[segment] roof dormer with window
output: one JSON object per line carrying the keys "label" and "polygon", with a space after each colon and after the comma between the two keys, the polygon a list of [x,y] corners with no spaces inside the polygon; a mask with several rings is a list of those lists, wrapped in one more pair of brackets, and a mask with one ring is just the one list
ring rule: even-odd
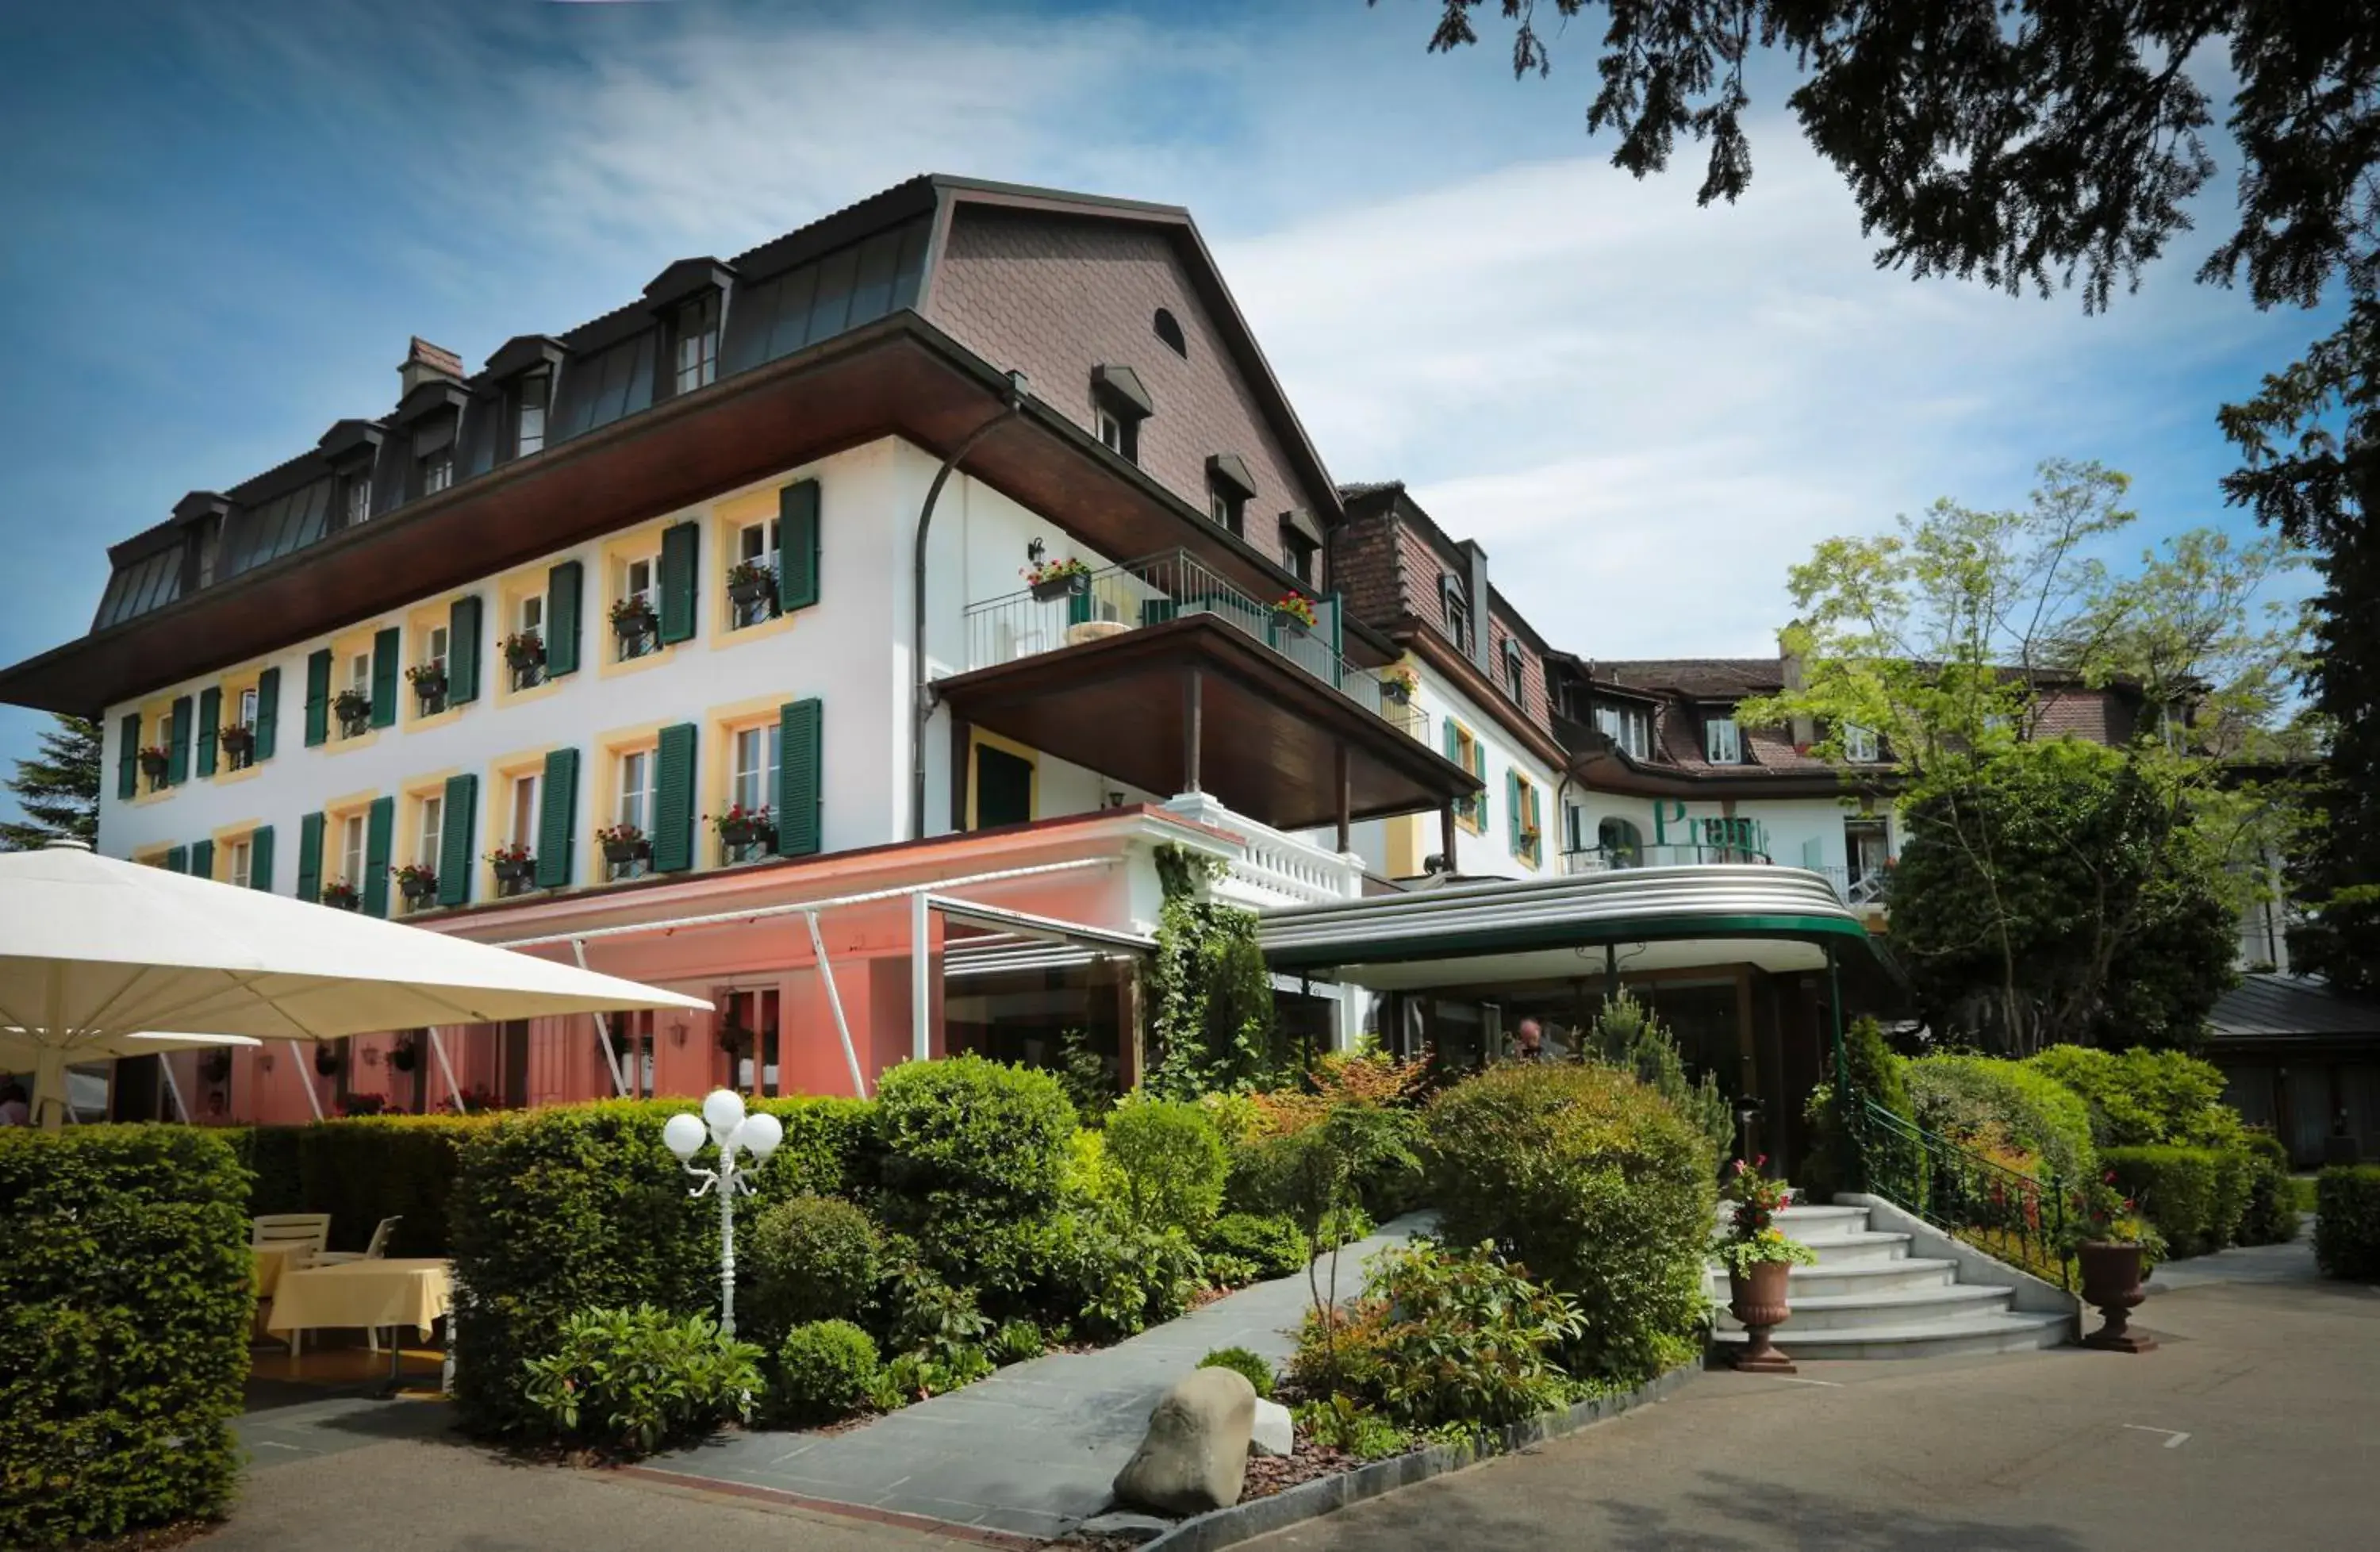
{"label": "roof dormer with window", "polygon": [[644,288],[644,307],[661,321],[662,369],[655,376],[653,397],[656,401],[701,390],[718,380],[728,297],[736,278],[734,269],[708,256],[682,260],[673,263]]}

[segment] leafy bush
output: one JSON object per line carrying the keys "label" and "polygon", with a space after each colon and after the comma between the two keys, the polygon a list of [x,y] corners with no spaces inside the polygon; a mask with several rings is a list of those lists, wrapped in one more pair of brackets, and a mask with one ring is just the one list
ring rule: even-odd
{"label": "leafy bush", "polygon": [[2138,1210],[2162,1235],[2174,1257],[2202,1255],[2230,1243],[2247,1202],[2248,1161],[2246,1154],[2226,1150],[2160,1146],[2107,1148],[2100,1157],[2117,1189],[2135,1203]]}
{"label": "leafy bush", "polygon": [[1411,1441],[1403,1429],[1347,1396],[1337,1395],[1305,1403],[1293,1410],[1297,1430],[1318,1447],[1347,1451],[1366,1461],[1404,1452]]}
{"label": "leafy bush", "polygon": [[2070,1183],[2095,1178],[2098,1172],[2088,1107],[2081,1097],[2046,1073],[2022,1062],[1964,1055],[1937,1055],[1910,1061],[1901,1066],[1917,1125],[1955,1141],[2000,1139],[2040,1159],[2043,1167]]}
{"label": "leafy bush", "polygon": [[2206,1147],[2238,1146],[2244,1134],[2239,1115],[2220,1100],[2225,1083],[2219,1068],[2181,1052],[2134,1048],[2121,1053],[2071,1045],[2052,1047],[2026,1063],[2081,1096],[2088,1105],[2094,1142],[2102,1148],[2169,1145]]}
{"label": "leafy bush", "polygon": [[1002,1324],[987,1343],[987,1353],[995,1363],[1002,1365],[1028,1361],[1041,1355],[1046,1350],[1044,1335],[1038,1327],[1029,1320],[1013,1319]]}
{"label": "leafy bush", "polygon": [[1169,844],[1157,849],[1155,859],[1163,891],[1149,981],[1151,1030],[1160,1057],[1144,1084],[1153,1097],[1186,1100],[1214,1091],[1272,1085],[1288,1065],[1288,1054],[1277,1018],[1270,975],[1256,939],[1256,913],[1199,896],[1220,867],[1218,861]]}
{"label": "leafy bush", "polygon": [[1348,1309],[1308,1314],[1292,1365],[1293,1375],[1308,1393],[1349,1396],[1411,1427],[1505,1425],[1550,1409],[1566,1399],[1567,1376],[1558,1357],[1585,1328],[1577,1305],[1561,1294],[1540,1287],[1486,1243],[1466,1250],[1417,1242],[1409,1248],[1386,1250],[1372,1261],[1363,1296]]}
{"label": "leafy bush", "polygon": [[868,1404],[876,1411],[891,1412],[934,1395],[954,1390],[993,1373],[993,1364],[981,1348],[966,1347],[954,1351],[947,1360],[938,1360],[917,1353],[905,1353],[883,1364],[871,1387]]}
{"label": "leafy bush", "polygon": [[[1854,1136],[1835,1119],[1835,1085],[1828,1078],[1813,1087],[1804,1109],[1813,1141],[1796,1175],[1812,1195],[1823,1198],[1859,1188],[1863,1177]],[[1900,1059],[1888,1047],[1880,1025],[1872,1016],[1855,1019],[1844,1031],[1844,1063],[1852,1093],[1903,1119],[1914,1120]]]}
{"label": "leafy bush", "polygon": [[1577,1378],[1634,1383],[1653,1376],[1698,1352],[1706,1249],[1713,1226],[1715,1161],[1707,1140],[1657,1094],[1623,1073],[1595,1065],[1500,1064],[1438,1095],[1427,1109],[1433,1186],[1447,1240],[1466,1245],[1488,1242],[1528,1266],[1545,1284],[1575,1299],[1585,1320],[1583,1333],[1571,1342],[1564,1362]]}
{"label": "leafy bush", "polygon": [[1308,1254],[1305,1237],[1293,1219],[1280,1214],[1262,1215],[1241,1212],[1222,1215],[1209,1226],[1200,1242],[1206,1252],[1241,1257],[1254,1265],[1259,1277],[1277,1278],[1296,1275],[1306,1267]]}
{"label": "leafy bush", "polygon": [[739,1244],[739,1254],[752,1276],[753,1291],[748,1305],[751,1333],[766,1344],[799,1324],[853,1319],[864,1312],[881,1274],[882,1239],[865,1211],[837,1197],[801,1195],[778,1204],[759,1216],[747,1247]]}
{"label": "leafy bush", "polygon": [[2254,1131],[2247,1133],[2242,1146],[2247,1168],[2246,1204],[2237,1231],[2237,1243],[2247,1245],[2291,1243],[2297,1236],[2300,1227],[2294,1185],[2289,1174],[2287,1148],[2269,1132]]}
{"label": "leafy bush", "polygon": [[646,1304],[631,1309],[591,1309],[564,1322],[554,1352],[526,1361],[525,1399],[558,1441],[628,1454],[648,1454],[668,1443],[706,1436],[724,1421],[748,1421],[761,1386],[760,1348],[722,1336],[710,1316],[679,1316]]}
{"label": "leafy bush", "polygon": [[1204,1284],[1204,1266],[1196,1245],[1180,1230],[1143,1228],[1111,1212],[1068,1211],[1044,1226],[1035,1246],[1040,1297],[1046,1307],[1094,1340],[1128,1337],[1183,1314]]}
{"label": "leafy bush", "polygon": [[1106,1156],[1123,1172],[1125,1206],[1135,1222],[1148,1227],[1179,1229],[1196,1235],[1216,1218],[1221,1203],[1228,1164],[1223,1140],[1214,1122],[1197,1105],[1187,1101],[1135,1098],[1114,1109],[1104,1130]]}
{"label": "leafy bush", "polygon": [[977,1347],[991,1328],[971,1290],[948,1284],[929,1267],[913,1263],[894,1275],[891,1326],[892,1344],[899,1352],[917,1354],[937,1362],[948,1363],[959,1351]]}
{"label": "leafy bush", "polygon": [[[525,1360],[550,1352],[553,1332],[583,1310],[646,1305],[683,1315],[717,1309],[718,1216],[715,1199],[690,1197],[686,1175],[661,1141],[662,1122],[686,1108],[684,1100],[615,1101],[505,1113],[466,1135],[454,1193],[451,1237],[458,1284],[455,1329],[457,1414],[468,1430],[485,1436],[542,1433],[548,1425],[523,1395]],[[756,1192],[736,1201],[739,1238],[749,1243],[759,1218],[777,1203],[801,1194],[845,1194],[876,1176],[873,1106],[862,1100],[755,1100],[784,1125],[784,1142],[752,1180]]]}
{"label": "leafy bush", "polygon": [[1711,1073],[1697,1083],[1690,1082],[1675,1040],[1655,1013],[1624,989],[1606,1002],[1587,1034],[1587,1051],[1594,1059],[1628,1073],[1655,1090],[1705,1136],[1715,1158],[1726,1157],[1732,1150],[1735,1130],[1732,1107]]}
{"label": "leafy bush", "polygon": [[974,1283],[986,1260],[1014,1245],[1003,1231],[1045,1218],[1056,1207],[1075,1126],[1073,1108],[1057,1080],[1046,1073],[996,1063],[971,1053],[942,1061],[904,1063],[883,1075],[877,1101],[883,1156],[883,1196],[879,1206],[885,1222],[916,1237],[934,1268],[962,1283]]}
{"label": "leafy bush", "polygon": [[779,1350],[778,1384],[772,1393],[773,1408],[788,1421],[805,1425],[832,1422],[867,1407],[880,1364],[877,1345],[866,1331],[844,1319],[829,1319],[797,1325],[787,1333]]}
{"label": "leafy bush", "polygon": [[1079,1125],[1092,1130],[1102,1127],[1118,1097],[1115,1076],[1106,1060],[1091,1048],[1087,1032],[1076,1026],[1062,1031],[1058,1078],[1075,1111]]}
{"label": "leafy bush", "polygon": [[399,1257],[447,1255],[450,1205],[463,1143],[491,1123],[488,1116],[383,1114],[348,1117],[305,1125],[220,1129],[256,1177],[249,1199],[250,1214],[323,1210],[332,1216],[329,1249],[362,1251],[382,1218],[397,1218],[386,1253]]}
{"label": "leafy bush", "polygon": [[45,1133],[25,1128],[0,1128],[0,1546],[40,1548],[225,1512],[237,1487],[240,1457],[230,1425],[241,1410],[252,1298],[248,1220],[249,1178],[222,1139],[185,1126],[103,1126]]}
{"label": "leafy bush", "polygon": [[2326,1167],[2317,1177],[2315,1250],[2317,1264],[2325,1276],[2338,1279],[2380,1282],[2380,1165]]}
{"label": "leafy bush", "polygon": [[1245,1376],[1260,1399],[1270,1399],[1275,1383],[1274,1367],[1270,1361],[1245,1347],[1233,1346],[1211,1351],[1199,1362],[1197,1367],[1219,1367],[1231,1369]]}

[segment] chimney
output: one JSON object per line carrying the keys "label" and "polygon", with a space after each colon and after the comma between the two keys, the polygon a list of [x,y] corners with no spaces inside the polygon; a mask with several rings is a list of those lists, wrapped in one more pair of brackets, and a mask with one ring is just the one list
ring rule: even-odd
{"label": "chimney", "polygon": [[1500,682],[1491,622],[1488,558],[1476,540],[1465,540],[1460,542],[1468,588],[1473,632],[1472,657],[1492,684]]}
{"label": "chimney", "polygon": [[442,380],[460,382],[465,377],[461,359],[453,352],[413,335],[410,339],[408,356],[399,369],[401,382],[400,397],[410,394],[423,383]]}

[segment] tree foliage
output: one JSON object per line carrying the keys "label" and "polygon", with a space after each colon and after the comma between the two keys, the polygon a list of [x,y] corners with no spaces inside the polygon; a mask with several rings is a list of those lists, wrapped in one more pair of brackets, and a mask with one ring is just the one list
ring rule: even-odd
{"label": "tree foliage", "polygon": [[1157,1097],[1188,1100],[1208,1093],[1271,1087],[1287,1074],[1290,1062],[1275,1013],[1270,976],[1256,940],[1254,913],[1204,897],[1216,866],[1211,859],[1173,847],[1160,848],[1157,860],[1165,897],[1160,909],[1151,981],[1151,1022],[1161,1053],[1143,1085]]}
{"label": "tree foliage", "polygon": [[4,784],[16,798],[24,817],[21,821],[0,823],[0,850],[36,850],[53,839],[70,838],[95,844],[102,771],[102,735],[99,724],[89,719],[58,714],[55,727],[41,733],[39,753],[17,760],[16,774]]}
{"label": "tree foliage", "polygon": [[1712,1073],[1706,1073],[1698,1082],[1690,1080],[1673,1035],[1651,1010],[1624,989],[1602,1007],[1588,1033],[1588,1050],[1596,1060],[1627,1073],[1659,1094],[1709,1143],[1715,1158],[1725,1158],[1732,1150],[1736,1132],[1732,1108]]}

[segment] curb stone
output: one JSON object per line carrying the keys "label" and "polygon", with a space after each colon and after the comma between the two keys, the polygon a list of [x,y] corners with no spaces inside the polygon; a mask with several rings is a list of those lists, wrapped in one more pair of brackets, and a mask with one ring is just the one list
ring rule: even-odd
{"label": "curb stone", "polygon": [[1217,1510],[1182,1522],[1162,1535],[1144,1544],[1144,1552],[1212,1552],[1490,1459],[1581,1430],[1642,1405],[1665,1400],[1705,1366],[1699,1357],[1626,1393],[1585,1400],[1563,1411],[1546,1413],[1489,1436],[1492,1448],[1482,1449],[1477,1444],[1437,1445],[1366,1465],[1347,1473],[1302,1484],[1272,1496]]}

